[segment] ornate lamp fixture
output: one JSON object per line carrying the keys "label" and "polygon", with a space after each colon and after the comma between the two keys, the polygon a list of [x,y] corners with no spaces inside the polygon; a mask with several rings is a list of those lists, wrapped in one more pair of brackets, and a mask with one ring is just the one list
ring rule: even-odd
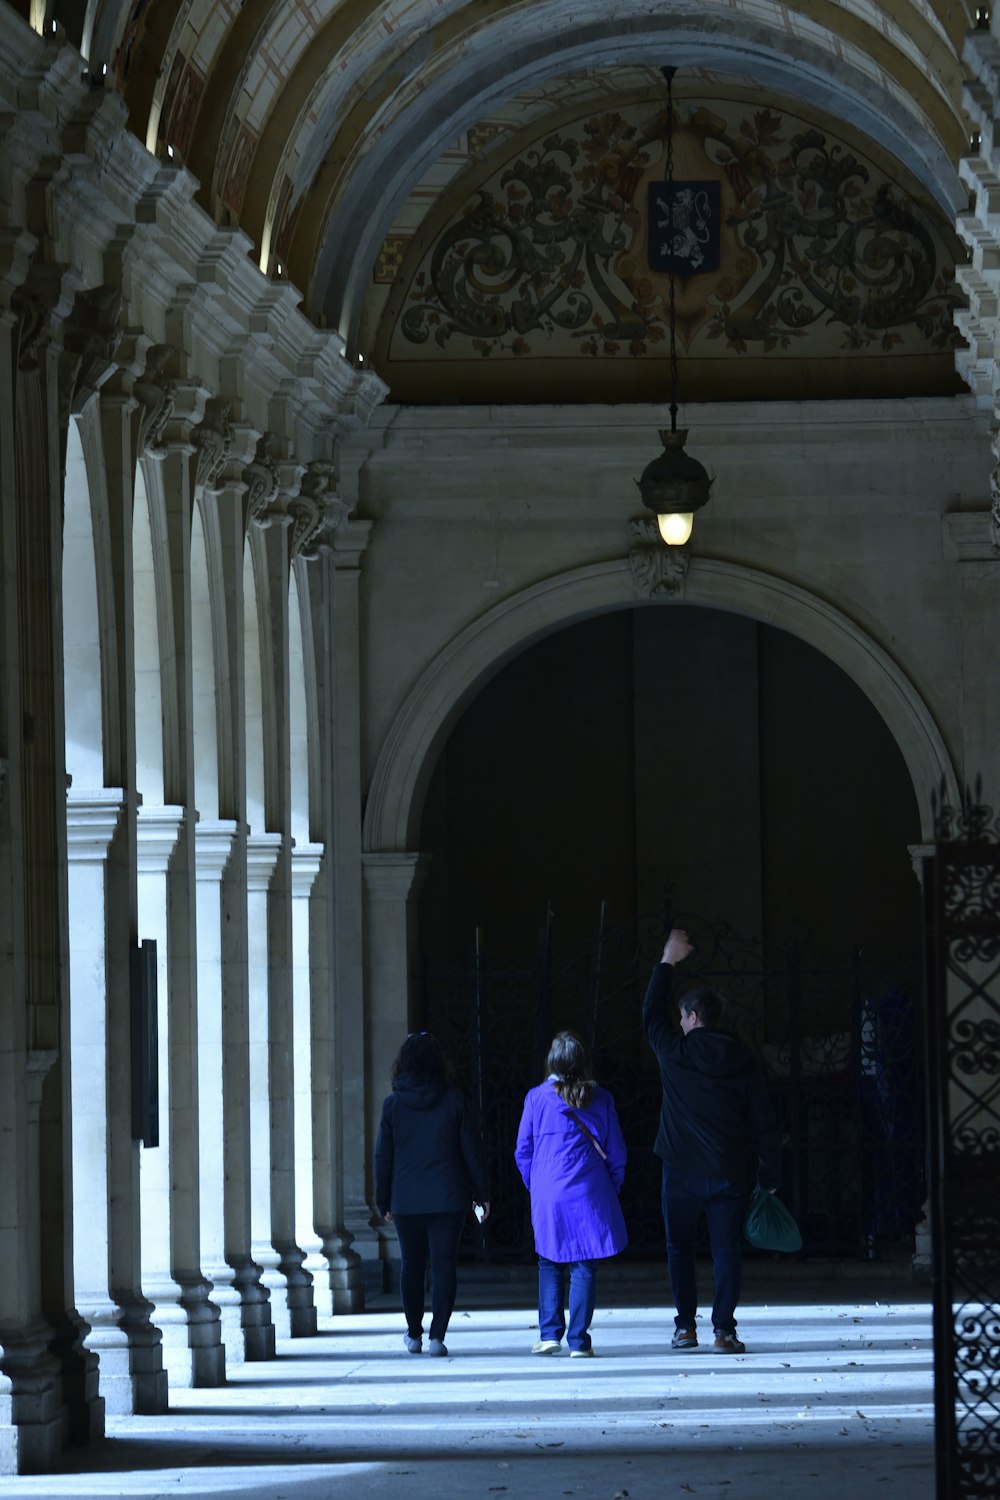
{"label": "ornate lamp fixture", "polygon": [[675,298],[676,258],[674,254],[674,188],[672,83],[676,68],[666,67],[661,70],[667,82],[668,96],[667,129],[667,184],[668,234],[670,239],[669,274],[670,429],[658,432],[664,451],[646,467],[637,483],[644,505],[656,514],[661,537],[668,546],[679,546],[687,542],[691,534],[694,512],[707,503],[713,481],[702,465],[683,451],[689,431],[677,428],[678,366],[676,344],[676,313]]}

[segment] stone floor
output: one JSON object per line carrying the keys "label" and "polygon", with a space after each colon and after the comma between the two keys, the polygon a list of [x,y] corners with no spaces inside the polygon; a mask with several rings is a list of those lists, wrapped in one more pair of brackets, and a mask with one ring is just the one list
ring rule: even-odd
{"label": "stone floor", "polygon": [[658,1286],[611,1287],[594,1322],[594,1360],[531,1356],[535,1326],[525,1287],[464,1287],[449,1336],[447,1360],[406,1355],[395,1298],[380,1298],[370,1312],[328,1320],[317,1337],[280,1344],[276,1361],[231,1368],[228,1384],[220,1390],[172,1390],[169,1415],[108,1420],[108,1440],[93,1451],[69,1454],[65,1474],[3,1479],[3,1500],[19,1497],[201,1497],[210,1500],[364,1500],[381,1495],[402,1500],[546,1500],[567,1495],[592,1500],[655,1500],[692,1495],[747,1499],[784,1494],[811,1500],[930,1499],[934,1494],[930,1307],[913,1286],[831,1281],[751,1286],[739,1313],[745,1356],[718,1355],[709,1347],[678,1354],[668,1348],[672,1320]]}

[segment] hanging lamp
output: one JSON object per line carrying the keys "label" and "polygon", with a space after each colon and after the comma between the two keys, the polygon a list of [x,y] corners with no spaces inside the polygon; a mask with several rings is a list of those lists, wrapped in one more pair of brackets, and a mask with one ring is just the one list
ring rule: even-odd
{"label": "hanging lamp", "polygon": [[668,97],[666,135],[667,157],[666,199],[670,242],[669,287],[670,429],[658,431],[664,452],[647,466],[636,483],[644,505],[655,513],[661,538],[669,546],[683,545],[690,539],[695,512],[707,503],[713,481],[703,466],[683,450],[689,430],[677,428],[678,366],[676,344],[676,278],[674,197],[673,116],[672,83],[677,69],[665,66],[662,71],[667,83]]}

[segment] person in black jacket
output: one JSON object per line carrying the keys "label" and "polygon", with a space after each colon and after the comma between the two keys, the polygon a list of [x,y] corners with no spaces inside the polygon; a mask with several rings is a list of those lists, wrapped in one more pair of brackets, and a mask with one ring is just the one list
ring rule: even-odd
{"label": "person in black jacket", "polygon": [[403,1342],[410,1354],[421,1354],[425,1286],[428,1258],[431,1266],[432,1302],[428,1354],[442,1356],[448,1353],[444,1340],[456,1299],[458,1245],[468,1207],[476,1204],[481,1222],[489,1215],[490,1206],[485,1155],[480,1131],[466,1096],[449,1082],[449,1068],[439,1043],[429,1032],[416,1032],[405,1038],[391,1071],[392,1092],[384,1101],[376,1148],[376,1204],[384,1220],[395,1225],[401,1256],[400,1289],[407,1329]]}
{"label": "person in black jacket", "polygon": [[660,1066],[662,1105],[655,1150],[662,1160],[662,1202],[670,1277],[677,1312],[672,1348],[697,1348],[695,1249],[697,1225],[702,1211],[706,1217],[713,1259],[715,1298],[712,1315],[716,1351],[743,1354],[746,1346],[737,1338],[735,1313],[741,1284],[741,1240],[749,1190],[748,1157],[756,1153],[758,1182],[772,1193],[780,1182],[780,1145],[774,1119],[754,1057],[742,1040],[722,1029],[725,1000],[716,990],[704,987],[685,992],[679,1003],[680,1035],[674,1027],[671,999],[674,966],[693,951],[685,931],[673,928],[651,978],[643,1006],[643,1027]]}

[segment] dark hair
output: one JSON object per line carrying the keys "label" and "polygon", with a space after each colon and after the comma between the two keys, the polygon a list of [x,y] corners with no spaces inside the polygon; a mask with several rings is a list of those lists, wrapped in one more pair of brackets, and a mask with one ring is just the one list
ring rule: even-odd
{"label": "dark hair", "polygon": [[450,1079],[450,1067],[439,1043],[432,1033],[424,1031],[408,1034],[391,1068],[391,1081],[394,1086],[400,1074],[406,1074],[420,1084],[447,1084]]}
{"label": "dark hair", "polygon": [[726,1008],[726,998],[717,990],[707,986],[702,986],[685,993],[680,1000],[680,1008],[683,1013],[695,1015],[705,1029],[717,1029],[722,1025]]}
{"label": "dark hair", "polygon": [[547,1074],[555,1075],[554,1086],[560,1098],[574,1108],[586,1107],[591,1101],[597,1086],[595,1080],[590,1076],[591,1064],[584,1044],[574,1032],[562,1031],[555,1036],[551,1044],[546,1063]]}

